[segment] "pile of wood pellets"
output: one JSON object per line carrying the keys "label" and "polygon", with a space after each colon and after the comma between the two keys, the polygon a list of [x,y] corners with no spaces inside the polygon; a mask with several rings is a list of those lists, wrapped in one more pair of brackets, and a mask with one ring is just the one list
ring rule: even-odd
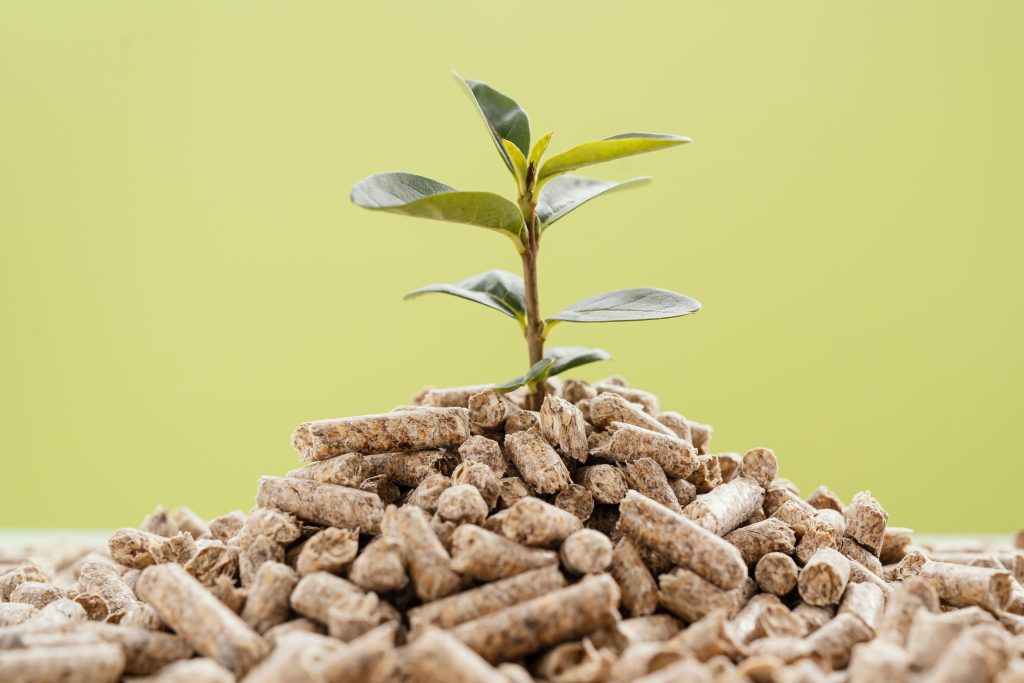
{"label": "pile of wood pellets", "polygon": [[1024,674],[1024,550],[979,541],[941,548],[914,543],[910,529],[888,526],[888,513],[867,490],[845,502],[823,486],[803,498],[791,482],[777,476],[777,458],[769,448],[755,448],[742,455],[711,450],[712,427],[660,409],[658,398],[615,377],[592,385],[576,379],[550,383],[540,412],[528,411],[523,393],[499,394],[485,386],[424,390],[412,402],[384,414],[314,421],[300,425],[291,440],[306,466],[260,480],[254,509],[205,520],[185,508],[157,509],[137,528],[120,529],[98,550],[66,544],[0,556],[0,681],[103,683],[122,680],[167,683],[361,682],[740,683],[1020,683]]}

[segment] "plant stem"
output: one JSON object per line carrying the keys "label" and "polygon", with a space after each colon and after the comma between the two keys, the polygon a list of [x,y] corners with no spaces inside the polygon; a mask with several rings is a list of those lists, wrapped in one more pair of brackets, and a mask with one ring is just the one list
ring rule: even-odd
{"label": "plant stem", "polygon": [[[527,343],[529,356],[529,367],[543,359],[544,340],[543,335],[544,322],[540,314],[539,297],[537,279],[537,258],[539,250],[539,222],[536,215],[531,183],[526,192],[519,200],[528,232],[527,247],[522,254],[527,320],[524,335]],[[531,408],[538,411],[544,399],[546,383],[542,382],[537,385],[537,390],[531,397]]]}

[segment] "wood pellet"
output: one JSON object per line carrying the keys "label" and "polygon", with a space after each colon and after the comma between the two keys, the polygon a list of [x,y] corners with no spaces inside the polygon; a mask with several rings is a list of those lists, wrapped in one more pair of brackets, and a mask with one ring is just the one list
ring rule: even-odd
{"label": "wood pellet", "polygon": [[390,413],[302,423],[291,440],[304,464],[258,481],[254,508],[205,520],[187,507],[157,508],[145,518],[112,534],[106,547],[38,546],[0,564],[0,681],[261,683],[279,681],[626,683],[687,680],[699,683],[1018,683],[1024,676],[1024,532],[1013,547],[982,540],[948,548],[915,542],[912,530],[889,525],[889,514],[867,490],[845,501],[824,485],[802,498],[795,484],[778,476],[779,462],[771,448],[755,447],[742,454],[711,451],[712,426],[663,410],[657,397],[616,377],[592,385],[579,379],[550,383],[540,412],[524,410],[526,393],[499,394],[485,385],[430,389]]}

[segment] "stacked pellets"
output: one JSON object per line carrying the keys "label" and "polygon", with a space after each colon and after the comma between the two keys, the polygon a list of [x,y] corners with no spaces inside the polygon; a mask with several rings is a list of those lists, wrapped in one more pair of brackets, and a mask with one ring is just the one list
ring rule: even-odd
{"label": "stacked pellets", "polygon": [[63,545],[0,556],[0,681],[140,682],[398,682],[703,683],[1024,683],[1024,538],[1011,548],[984,543],[939,548],[916,545],[909,529],[888,526],[887,511],[865,490],[846,502],[824,486],[803,498],[792,483],[778,477],[776,455],[765,447],[738,454],[712,452],[710,426],[661,409],[657,397],[614,378],[592,385],[574,380],[551,384],[540,412],[529,411],[521,391],[502,395],[485,386],[430,389],[390,413],[304,423],[291,439],[306,464],[281,476],[262,477],[253,509],[206,521],[185,508],[154,510],[137,529],[118,529],[103,551]]}

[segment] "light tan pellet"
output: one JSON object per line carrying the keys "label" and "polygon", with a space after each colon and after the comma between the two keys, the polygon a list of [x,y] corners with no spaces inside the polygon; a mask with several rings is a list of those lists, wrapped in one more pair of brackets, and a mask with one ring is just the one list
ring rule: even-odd
{"label": "light tan pellet", "polygon": [[105,602],[110,615],[123,613],[136,605],[138,601],[133,591],[122,579],[115,569],[106,563],[96,562],[90,562],[83,565],[79,577],[79,586],[81,591],[99,595]]}
{"label": "light tan pellet", "polygon": [[503,427],[508,419],[517,414],[522,412],[522,409],[504,395],[489,389],[487,389],[471,396],[468,400],[469,417],[472,423],[486,429],[499,429]]}
{"label": "light tan pellet", "polygon": [[731,543],[739,549],[746,564],[754,565],[765,555],[771,553],[783,553],[788,556],[793,553],[795,546],[795,535],[792,529],[782,520],[772,517],[756,523],[746,525],[732,531],[725,535],[724,539]]}
{"label": "light tan pellet", "polygon": [[295,563],[295,568],[301,576],[320,571],[326,571],[330,573],[340,573],[352,563],[358,554],[359,536],[356,531],[334,527],[328,527],[316,533],[303,543]]}
{"label": "light tan pellet", "polygon": [[806,603],[800,602],[793,608],[792,613],[805,624],[808,633],[812,633],[822,626],[830,621],[834,618],[836,610],[833,606],[813,606]]}
{"label": "light tan pellet", "polygon": [[505,426],[505,433],[506,435],[522,431],[533,430],[539,429],[539,413],[535,411],[526,410],[523,410],[510,416],[507,420]]}
{"label": "light tan pellet", "polygon": [[572,484],[567,488],[559,492],[554,499],[554,505],[560,509],[564,510],[577,517],[584,522],[588,520],[593,512],[595,504],[593,495],[584,487],[578,484]]}
{"label": "light tan pellet", "polygon": [[490,662],[514,660],[545,647],[577,638],[614,623],[618,620],[619,591],[614,581],[607,575],[587,576],[576,584],[461,624],[452,629],[452,634]]}
{"label": "light tan pellet", "polygon": [[[434,449],[421,450],[374,455],[379,470],[377,476],[383,476],[384,480],[406,487],[415,487],[426,478],[434,474],[450,476],[460,461],[457,455],[446,450]],[[367,483],[372,477],[363,482],[364,491]]]}
{"label": "light tan pellet", "polygon": [[600,382],[594,385],[594,390],[599,394],[606,392],[617,394],[623,398],[628,402],[641,405],[645,412],[653,416],[659,416],[661,412],[658,397],[653,393],[642,390],[617,385],[605,382]]}
{"label": "light tan pellet", "polygon": [[724,535],[737,528],[759,508],[763,501],[764,491],[762,487],[751,479],[739,477],[717,487],[705,495],[700,496],[683,510],[683,515],[690,519],[700,526],[717,535]]}
{"label": "light tan pellet", "polygon": [[284,636],[289,633],[296,632],[302,632],[322,634],[327,633],[324,625],[304,617],[296,617],[273,627],[263,634],[264,638],[270,643],[275,645]]}
{"label": "light tan pellet", "polygon": [[452,569],[460,574],[482,581],[492,581],[505,578],[534,569],[558,563],[558,554],[552,551],[528,547],[506,537],[486,530],[472,524],[464,524],[456,529],[452,536]]}
{"label": "light tan pellet", "polygon": [[[729,623],[730,636],[740,645],[745,645],[756,639],[766,635],[763,625],[763,617],[772,607],[780,607],[786,609],[780,600],[775,595],[767,594],[759,594],[752,597],[734,616]],[[710,621],[717,615],[729,616],[728,610],[719,608],[700,621]]]}
{"label": "light tan pellet", "polygon": [[657,421],[671,430],[676,436],[685,441],[692,443],[692,436],[689,424],[685,418],[677,412],[669,411],[663,411],[656,416]]}
{"label": "light tan pellet", "polygon": [[734,588],[742,584],[747,575],[747,568],[738,549],[728,542],[680,515],[634,491],[629,491],[620,506],[620,514],[617,528],[639,544],[656,551],[676,564],[689,568],[724,590]]}
{"label": "light tan pellet", "polygon": [[489,391],[492,385],[485,384],[439,388],[429,387],[420,392],[414,399],[414,403],[422,406],[443,408],[458,407],[467,408],[471,397],[485,391]]}
{"label": "light tan pellet", "polygon": [[850,563],[846,557],[834,550],[828,549],[821,549],[814,554],[799,573],[798,588],[801,597],[807,604],[819,606],[838,604],[848,583],[850,575]]}
{"label": "light tan pellet", "polygon": [[714,679],[712,673],[696,660],[683,659],[675,662],[635,680],[635,683],[676,683],[683,681],[690,683],[711,683]]}
{"label": "light tan pellet", "polygon": [[517,476],[502,477],[499,481],[499,507],[504,508],[508,508],[518,500],[525,497],[534,495],[534,491],[527,483]]}
{"label": "light tan pellet", "polygon": [[859,617],[850,613],[842,613],[823,625],[808,636],[804,641],[807,648],[815,660],[826,663],[835,669],[842,669],[848,664],[851,651],[854,645],[869,640],[872,636],[871,630]]}
{"label": "light tan pellet", "polygon": [[10,596],[10,602],[29,604],[40,609],[53,602],[67,597],[66,592],[54,584],[33,581],[23,583],[13,590]]}
{"label": "light tan pellet", "polygon": [[452,485],[471,485],[477,489],[486,505],[487,509],[491,510],[496,507],[501,491],[501,485],[498,477],[491,468],[482,463],[469,461],[462,463],[456,467],[452,474]]}
{"label": "light tan pellet", "polygon": [[183,532],[172,537],[166,538],[135,529],[123,528],[116,531],[108,541],[108,547],[115,562],[134,569],[143,569],[153,564],[170,562],[185,563],[194,555],[197,549],[191,535]]}
{"label": "light tan pellet", "polygon": [[385,506],[377,495],[356,489],[303,479],[268,477],[260,478],[256,501],[258,506],[275,508],[319,525],[358,529],[366,533],[375,534],[379,532]]}
{"label": "light tan pellet", "polygon": [[211,533],[207,522],[190,508],[183,506],[179,506],[170,511],[169,518],[179,532],[182,531],[189,533],[196,541],[211,537]]}
{"label": "light tan pellet", "polygon": [[353,562],[349,572],[349,579],[363,589],[386,593],[397,590],[405,584],[407,579],[404,544],[399,537],[391,535],[382,535],[370,542]]}
{"label": "light tan pellet", "polygon": [[299,580],[299,575],[294,569],[278,562],[267,562],[260,566],[254,581],[248,590],[245,604],[241,614],[243,620],[259,633],[264,633],[271,628],[286,621],[290,610],[290,597]]}
{"label": "light tan pellet", "polygon": [[881,576],[883,569],[878,557],[850,538],[844,536],[839,539],[836,548],[839,552],[850,559],[858,562],[874,574]]}
{"label": "light tan pellet", "polygon": [[882,564],[894,564],[899,562],[905,555],[913,543],[913,531],[908,528],[887,526],[883,538],[880,556],[880,560]]}
{"label": "light tan pellet", "polygon": [[399,623],[402,617],[389,603],[382,601],[374,592],[363,595],[350,597],[329,606],[327,612],[328,636],[347,642],[352,641],[384,623]]}
{"label": "light tan pellet", "polygon": [[914,577],[900,583],[894,590],[887,602],[877,636],[901,647],[905,647],[908,634],[916,614],[921,609],[936,613],[939,609],[939,596],[931,583],[920,577]]}
{"label": "light tan pellet", "polygon": [[922,566],[919,575],[930,582],[945,603],[955,607],[979,606],[993,612],[1002,611],[1010,600],[1013,588],[1011,574],[1006,571],[941,562],[927,561]]}
{"label": "light tan pellet", "polygon": [[214,538],[223,542],[227,542],[239,532],[244,524],[246,517],[242,511],[238,510],[234,511],[213,519],[208,524],[211,534]]}
{"label": "light tan pellet", "polygon": [[439,498],[436,515],[442,520],[459,524],[481,524],[487,516],[488,512],[487,504],[476,487],[468,484],[461,484],[446,489]]}
{"label": "light tan pellet", "polygon": [[208,586],[213,584],[217,576],[226,576],[233,579],[239,574],[240,553],[238,547],[215,540],[203,539],[197,545],[197,553],[184,565],[186,570],[204,585]]}
{"label": "light tan pellet", "polygon": [[990,625],[979,625],[964,631],[953,641],[933,668],[920,679],[921,683],[969,683],[992,680],[998,672],[1006,666],[1008,655],[1007,635],[1001,627]]}
{"label": "light tan pellet", "polygon": [[383,522],[383,531],[387,534],[397,536],[403,543],[408,573],[411,579],[417,595],[422,601],[430,601],[450,594],[458,590],[461,583],[459,576],[451,569],[451,559],[441,542],[431,527],[429,518],[423,509],[413,506],[407,506],[399,509],[390,509]]}
{"label": "light tan pellet", "polygon": [[404,505],[415,505],[422,508],[432,515],[436,510],[438,500],[443,492],[452,485],[450,477],[435,473],[425,478],[408,495],[405,500]]}
{"label": "light tan pellet", "polygon": [[592,450],[593,455],[617,462],[627,462],[643,458],[653,458],[669,477],[685,478],[691,475],[697,466],[696,452],[689,443],[675,436],[623,422],[613,422],[608,426],[612,436],[601,446]]}
{"label": "light tan pellet", "polygon": [[190,658],[193,654],[193,649],[184,639],[176,635],[158,631],[95,622],[82,625],[78,633],[94,636],[104,642],[120,646],[125,654],[125,673],[140,676],[149,675],[172,662]]}
{"label": "light tan pellet", "polygon": [[162,668],[153,675],[142,678],[132,679],[132,683],[235,683],[236,679],[233,674],[209,658],[200,657],[192,659],[174,662]]}
{"label": "light tan pellet", "polygon": [[612,543],[607,536],[597,531],[589,529],[581,529],[567,537],[562,543],[559,553],[563,566],[570,572],[578,575],[604,573],[610,566],[612,561],[613,547]]}
{"label": "light tan pellet", "polygon": [[6,683],[38,683],[58,680],[62,683],[115,683],[120,680],[125,664],[125,656],[119,646],[103,643],[87,643],[0,650],[0,679]]}
{"label": "light tan pellet", "polygon": [[789,555],[779,552],[770,552],[761,557],[757,562],[755,569],[755,579],[757,584],[762,591],[779,596],[787,595],[796,587],[799,571],[795,562]]}
{"label": "light tan pellet", "polygon": [[760,619],[760,627],[767,637],[802,637],[808,634],[809,630],[807,623],[782,603],[765,609]]}
{"label": "light tan pellet", "polygon": [[324,660],[333,655],[341,655],[346,649],[345,644],[335,639],[314,633],[302,632],[292,632],[282,636],[270,655],[265,659],[244,679],[246,683],[271,683],[311,681],[322,681],[320,671]]}
{"label": "light tan pellet", "polygon": [[522,478],[536,491],[543,494],[556,493],[568,487],[571,483],[569,472],[560,457],[539,432],[531,430],[505,434],[505,449]]}
{"label": "light tan pellet", "polygon": [[604,464],[579,467],[573,474],[573,480],[588,490],[592,495],[596,503],[609,504],[617,504],[621,501],[629,487],[623,471],[612,465]]}
{"label": "light tan pellet", "polygon": [[574,515],[558,508],[537,498],[527,497],[516,501],[507,511],[502,521],[502,533],[509,538],[522,544],[546,547],[556,547],[571,534],[582,528],[582,521]]}
{"label": "light tan pellet", "polygon": [[883,542],[888,515],[876,499],[872,497],[869,491],[863,491],[856,494],[847,507],[845,512],[846,526],[846,534],[876,556],[880,554]]}
{"label": "light tan pellet", "polygon": [[724,590],[684,567],[678,567],[670,573],[659,576],[659,604],[666,609],[687,622],[695,622],[717,608],[725,609],[730,616],[735,614],[743,604],[744,600],[742,589]]}
{"label": "light tan pellet", "polygon": [[626,462],[623,469],[629,487],[652,499],[677,513],[683,511],[669,483],[664,471],[654,459],[645,457],[632,461]]}
{"label": "light tan pellet", "polygon": [[[115,623],[123,627],[157,630],[165,629],[166,626],[155,608],[148,604],[141,602],[123,612],[111,614],[107,619],[107,623]],[[237,603],[233,603],[221,597],[217,590],[219,583],[210,588],[211,593],[227,605],[233,612],[238,613],[245,595],[244,589],[239,589],[240,596]],[[225,578],[218,579],[233,587],[233,583]]]}
{"label": "light tan pellet", "polygon": [[292,445],[305,461],[317,461],[351,452],[371,454],[439,448],[456,448],[470,436],[468,409],[459,407],[445,408],[424,408],[407,411],[346,418],[322,420],[300,424],[292,436]]}
{"label": "light tan pellet", "polygon": [[499,477],[504,476],[507,468],[507,464],[499,443],[492,439],[477,435],[471,437],[459,447],[458,452],[464,462],[480,462],[486,465]]}
{"label": "light tan pellet", "polygon": [[490,681],[500,681],[502,676],[493,666],[459,640],[447,632],[434,629],[426,633],[407,648],[405,658],[410,670],[409,680],[413,683],[486,683]]}
{"label": "light tan pellet", "polygon": [[771,517],[777,518],[785,522],[794,532],[797,541],[800,541],[805,533],[812,528],[816,522],[816,518],[813,509],[792,500],[787,500],[772,513]]}
{"label": "light tan pellet", "polygon": [[851,613],[857,616],[875,633],[880,626],[886,601],[885,593],[876,585],[865,583],[851,583],[846,586],[839,608],[838,613]]}
{"label": "light tan pellet", "polygon": [[624,423],[674,437],[675,433],[652,416],[617,394],[604,392],[589,401],[589,421],[599,428],[606,428],[615,423]]}
{"label": "light tan pellet", "polygon": [[397,626],[392,623],[385,623],[351,642],[340,652],[326,656],[319,663],[317,667],[318,677],[314,680],[337,681],[349,681],[363,683],[383,683],[399,679],[398,665],[395,644]]}
{"label": "light tan pellet", "polygon": [[588,448],[584,417],[581,411],[568,401],[553,395],[546,395],[539,416],[539,421],[541,432],[547,441],[555,446],[562,455],[585,463],[588,456]]}
{"label": "light tan pellet", "polygon": [[970,627],[985,623],[992,624],[996,623],[992,615],[978,607],[971,607],[944,613],[933,614],[926,610],[921,610],[916,613],[906,638],[906,650],[915,669],[921,670],[932,668],[955,638]]}
{"label": "light tan pellet", "polygon": [[362,597],[365,593],[353,583],[341,577],[325,572],[317,572],[301,578],[290,593],[289,601],[292,608],[296,613],[323,624],[327,624],[329,608],[333,605]]}
{"label": "light tan pellet", "polygon": [[583,380],[575,379],[566,379],[563,386],[562,397],[574,404],[581,400],[594,398],[598,393],[591,384]]}
{"label": "light tan pellet", "polygon": [[684,478],[673,478],[669,477],[668,482],[681,508],[683,508],[687,505],[695,500],[697,493],[696,486]]}
{"label": "light tan pellet", "polygon": [[175,535],[178,531],[177,525],[171,520],[169,512],[163,505],[158,505],[152,512],[145,516],[138,529],[142,531],[160,536],[167,537]]}
{"label": "light tan pellet", "polygon": [[777,475],[778,467],[777,459],[773,451],[768,448],[759,447],[750,450],[745,453],[740,464],[737,476],[753,480],[763,489],[770,485]]}
{"label": "light tan pellet", "polygon": [[686,479],[694,485],[698,494],[706,494],[723,483],[719,460],[717,454],[710,454],[702,455],[698,454],[696,461],[696,468]]}
{"label": "light tan pellet", "polygon": [[831,509],[843,514],[845,513],[845,507],[840,498],[826,486],[821,485],[806,498],[807,502],[816,509]]}
{"label": "light tan pellet", "polygon": [[893,644],[885,641],[877,639],[854,646],[848,669],[849,675],[849,683],[903,683],[907,680],[909,673],[909,657],[905,651]]}
{"label": "light tan pellet", "polygon": [[622,538],[614,545],[610,572],[621,590],[621,602],[628,614],[634,617],[640,617],[653,614],[658,604],[658,590],[657,583],[629,538]]}
{"label": "light tan pellet", "polygon": [[102,597],[94,593],[79,593],[72,599],[77,603],[82,606],[86,613],[88,620],[95,621],[104,621],[110,616],[110,612],[106,602]]}
{"label": "light tan pellet", "polygon": [[23,603],[12,603],[6,602],[0,604],[0,627],[16,626],[25,622],[34,617],[39,613],[39,609],[29,604]]}
{"label": "light tan pellet", "polygon": [[723,482],[727,482],[738,476],[742,462],[742,457],[737,453],[728,452],[724,453],[716,453]]}
{"label": "light tan pellet", "polygon": [[181,636],[198,652],[213,659],[240,677],[268,653],[269,645],[239,617],[211,594],[181,567],[174,564],[157,564],[144,570],[136,586],[139,597],[154,608],[162,620]]}
{"label": "light tan pellet", "polygon": [[[266,536],[258,536],[248,540],[240,552],[238,561],[239,569],[239,577],[241,585],[246,588],[254,581],[260,566],[267,562],[277,562],[282,563],[286,561],[286,553],[283,545]],[[214,577],[215,582],[220,577]]]}
{"label": "light tan pellet", "polygon": [[690,420],[687,420],[691,434],[691,442],[697,450],[698,454],[705,454],[709,452],[710,441],[712,437],[713,429],[711,425]]}
{"label": "light tan pellet", "polygon": [[328,459],[315,462],[303,467],[289,471],[287,477],[306,479],[343,486],[358,488],[371,474],[371,467],[363,455],[356,453],[345,453]]}
{"label": "light tan pellet", "polygon": [[806,530],[794,551],[796,558],[802,563],[806,564],[817,551],[824,549],[830,549],[835,550],[837,546],[837,537],[833,530],[827,525],[815,520],[810,529]]}
{"label": "light tan pellet", "polygon": [[664,642],[679,634],[684,625],[678,619],[668,614],[653,614],[648,616],[634,617],[619,622],[618,629],[627,639],[629,643],[654,642]]}

